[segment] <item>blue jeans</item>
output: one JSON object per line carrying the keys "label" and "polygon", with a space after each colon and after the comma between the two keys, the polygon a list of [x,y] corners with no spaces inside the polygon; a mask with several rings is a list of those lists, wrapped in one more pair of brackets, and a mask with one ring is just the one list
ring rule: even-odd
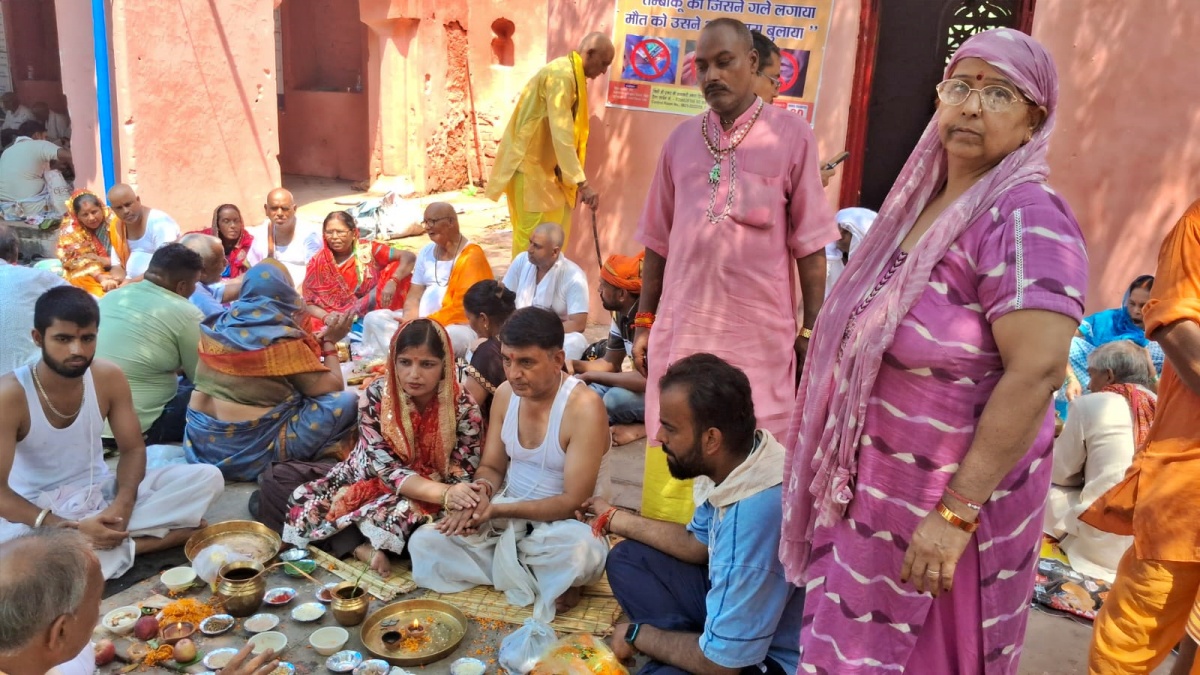
{"label": "blue jeans", "polygon": [[644,422],[645,410],[645,394],[617,387],[612,387],[593,383],[588,385],[594,391],[602,397],[608,414],[610,425],[621,424],[634,424]]}
{"label": "blue jeans", "polygon": [[186,423],[186,413],[194,386],[185,376],[179,376],[178,390],[174,398],[165,405],[158,419],[149,427],[144,435],[145,444],[150,445],[182,442]]}
{"label": "blue jeans", "polygon": [[[706,599],[710,588],[707,566],[688,563],[634,540],[625,540],[616,545],[609,554],[606,570],[612,590],[620,605],[632,622],[644,623],[666,631],[704,632],[707,613]],[[650,661],[640,670],[638,675],[687,675],[684,670],[656,661]],[[765,663],[767,675],[785,675],[784,669],[768,657]],[[762,675],[763,671],[753,665],[742,670],[747,675]]]}

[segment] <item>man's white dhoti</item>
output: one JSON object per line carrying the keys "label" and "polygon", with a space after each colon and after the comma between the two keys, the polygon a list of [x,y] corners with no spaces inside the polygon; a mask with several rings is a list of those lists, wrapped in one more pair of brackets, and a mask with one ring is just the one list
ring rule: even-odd
{"label": "man's white dhoti", "polygon": [[[197,527],[208,508],[224,490],[224,480],[218,468],[208,465],[173,465],[164,468],[148,471],[140,486],[127,529],[132,536],[116,548],[96,551],[106,580],[118,577],[130,569],[134,562],[135,537],[164,537],[170,530]],[[30,500],[40,509],[50,509],[56,516],[77,521],[98,514],[110,505],[116,493],[116,476],[109,476],[101,484],[65,486],[45,492]],[[7,541],[31,530],[29,526],[0,519],[0,542]]]}
{"label": "man's white dhoti", "polygon": [[489,585],[504,593],[509,603],[518,606],[533,606],[533,618],[548,624],[555,616],[555,601],[571,588],[593,583],[602,576],[609,548],[606,539],[595,537],[587,525],[573,520],[539,523],[522,520],[500,522],[476,535],[449,537],[437,531],[432,524],[423,526],[414,533],[408,546],[412,557],[414,582],[419,586],[443,593],[461,592],[479,585]]}

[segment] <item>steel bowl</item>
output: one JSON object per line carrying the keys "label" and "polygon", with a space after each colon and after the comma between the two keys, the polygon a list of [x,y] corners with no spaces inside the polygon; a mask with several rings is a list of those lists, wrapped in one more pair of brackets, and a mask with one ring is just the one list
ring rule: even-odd
{"label": "steel bowl", "polygon": [[287,604],[297,596],[297,591],[289,587],[277,587],[266,591],[264,598],[265,603],[272,606],[281,606]]}
{"label": "steel bowl", "polygon": [[318,621],[325,615],[327,608],[325,605],[318,602],[310,602],[299,605],[291,611],[291,618],[295,621],[303,623]]}
{"label": "steel bowl", "polygon": [[326,668],[334,672],[344,673],[353,671],[357,666],[363,662],[363,657],[361,653],[353,650],[344,650],[331,655],[326,661]]}
{"label": "steel bowl", "polygon": [[232,648],[221,648],[209,652],[203,659],[203,665],[210,670],[219,670],[223,668],[238,654],[239,650]]}
{"label": "steel bowl", "polygon": [[199,628],[202,634],[211,637],[220,635],[225,633],[232,629],[236,622],[233,616],[226,614],[220,614],[211,616],[205,619],[200,623]]}
{"label": "steel bowl", "polygon": [[[280,617],[271,614],[261,613],[247,618],[243,623],[243,628],[249,633],[254,634],[266,632],[274,630],[280,624]],[[252,628],[252,623],[255,624]]]}
{"label": "steel bowl", "polygon": [[292,562],[309,558],[310,556],[308,550],[304,548],[293,548],[279,554],[279,559],[284,562]]}
{"label": "steel bowl", "polygon": [[388,675],[391,669],[391,665],[386,661],[379,659],[372,659],[361,662],[353,671],[353,675]]}

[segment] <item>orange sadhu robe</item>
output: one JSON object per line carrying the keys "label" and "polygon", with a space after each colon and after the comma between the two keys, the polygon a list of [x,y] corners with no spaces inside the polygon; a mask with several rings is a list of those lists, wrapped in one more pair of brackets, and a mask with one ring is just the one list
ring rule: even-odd
{"label": "orange sadhu robe", "polygon": [[436,321],[443,326],[468,323],[463,301],[465,294],[476,282],[494,278],[492,270],[483,249],[476,244],[471,243],[464,247],[452,268],[447,289],[442,304],[442,308],[426,317]]}
{"label": "orange sadhu robe", "polygon": [[[1200,432],[1200,395],[1183,382],[1168,358],[1159,384],[1157,414],[1145,447],[1138,452],[1123,481],[1097,500],[1079,519],[1106,532],[1134,536],[1134,549],[1138,559],[1191,563],[1200,562]],[[1165,240],[1160,251],[1157,274],[1151,297],[1144,310],[1144,320],[1148,338],[1161,328],[1182,320],[1200,323],[1200,200],[1192,204]]]}

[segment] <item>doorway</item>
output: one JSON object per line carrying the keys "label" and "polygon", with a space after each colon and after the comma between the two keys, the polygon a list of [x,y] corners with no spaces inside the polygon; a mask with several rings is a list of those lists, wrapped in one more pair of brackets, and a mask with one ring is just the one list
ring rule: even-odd
{"label": "doorway", "polygon": [[277,10],[277,63],[281,88],[277,93],[279,113],[280,167],[282,173],[354,181],[367,180],[370,159],[367,96],[365,82],[367,26],[360,21],[359,2],[351,0],[284,0]]}
{"label": "doorway", "polygon": [[1030,32],[1035,0],[864,0],[847,146],[850,153],[840,195],[841,206],[861,206],[878,211],[935,110],[935,88],[955,51],[969,36],[992,28],[1007,27]]}

